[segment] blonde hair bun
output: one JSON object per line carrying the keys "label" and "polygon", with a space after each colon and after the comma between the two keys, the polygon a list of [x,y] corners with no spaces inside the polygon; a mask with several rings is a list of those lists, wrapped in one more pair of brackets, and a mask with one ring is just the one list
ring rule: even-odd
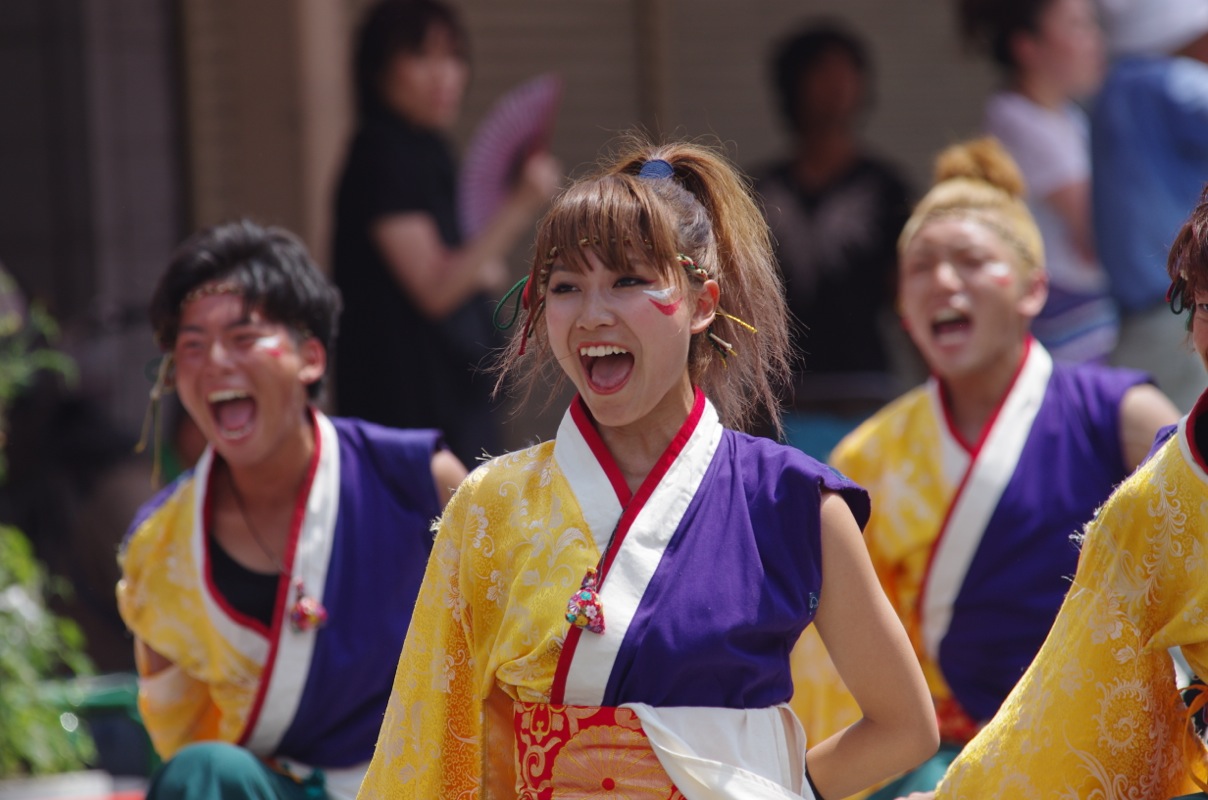
{"label": "blonde hair bun", "polygon": [[1001,190],[1013,198],[1022,199],[1026,190],[1024,179],[1014,160],[998,140],[988,136],[950,146],[939,154],[936,160],[934,178],[936,184],[957,179],[964,179],[986,183]]}
{"label": "blonde hair bun", "polygon": [[981,137],[950,146],[940,153],[935,162],[935,184],[916,206],[898,240],[899,256],[923,226],[932,219],[957,215],[969,216],[992,228],[1019,253],[1021,266],[1028,271],[1044,268],[1044,252],[1041,234],[1024,198],[1025,184],[1016,162],[1002,144],[992,137]]}

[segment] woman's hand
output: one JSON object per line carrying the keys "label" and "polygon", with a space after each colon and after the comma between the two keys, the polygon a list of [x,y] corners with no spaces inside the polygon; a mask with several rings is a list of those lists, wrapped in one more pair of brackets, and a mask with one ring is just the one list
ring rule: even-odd
{"label": "woman's hand", "polygon": [[556,194],[560,186],[563,176],[560,162],[547,151],[542,150],[534,153],[527,158],[521,168],[513,194],[519,202],[532,208],[534,212],[538,210]]}

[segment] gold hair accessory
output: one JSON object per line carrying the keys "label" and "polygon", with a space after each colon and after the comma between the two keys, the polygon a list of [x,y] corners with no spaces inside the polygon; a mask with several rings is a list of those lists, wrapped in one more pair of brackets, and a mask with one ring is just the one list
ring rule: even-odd
{"label": "gold hair accessory", "polygon": [[718,308],[715,312],[717,315],[732,321],[752,333],[758,334],[758,329],[741,319]]}
{"label": "gold hair accessory", "polygon": [[[728,367],[727,360],[729,356],[739,354],[733,344],[718,336],[713,330],[713,326],[711,324],[706,333],[711,345],[721,356],[723,367]],[[743,320],[716,307],[715,314],[736,324],[751,333],[757,334],[758,330],[753,326]]]}

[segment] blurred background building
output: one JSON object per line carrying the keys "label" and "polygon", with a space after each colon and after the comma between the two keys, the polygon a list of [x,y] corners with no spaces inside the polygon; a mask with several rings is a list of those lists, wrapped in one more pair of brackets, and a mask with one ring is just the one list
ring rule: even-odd
{"label": "blurred background building", "polygon": [[[298,231],[324,266],[328,258],[333,183],[352,124],[350,50],[353,28],[368,0],[4,0],[0,10],[0,256],[31,298],[42,301],[65,327],[65,347],[81,362],[82,387],[122,429],[136,430],[145,405],[148,363],[156,356],[142,310],[173,245],[193,228],[241,214]],[[812,17],[843,20],[867,39],[874,57],[876,105],[866,137],[882,154],[902,165],[918,185],[925,185],[929,160],[939,147],[976,129],[991,76],[987,67],[960,52],[949,6],[929,0],[752,0],[741,5],[715,0],[461,0],[473,47],[473,78],[459,133],[461,144],[500,94],[538,73],[555,71],[566,85],[552,150],[572,172],[590,163],[616,133],[637,125],[661,134],[721,139],[737,163],[751,169],[783,152],[786,140],[769,87],[767,60],[775,41]],[[527,251],[514,259],[519,273]]]}

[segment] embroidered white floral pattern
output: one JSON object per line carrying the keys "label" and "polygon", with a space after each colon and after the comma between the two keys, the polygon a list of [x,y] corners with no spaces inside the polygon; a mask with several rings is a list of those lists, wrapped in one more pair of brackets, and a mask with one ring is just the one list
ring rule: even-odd
{"label": "embroidered white floral pattern", "polygon": [[1169,649],[1180,646],[1194,673],[1208,675],[1208,582],[1203,573],[1204,540],[1207,535],[1208,476],[1190,457],[1181,427],[1176,437],[1118,489],[1087,527],[1075,582],[1040,653],[993,720],[964,750],[938,788],[941,800],[996,796],[1060,798],[1168,798],[1199,791],[1195,780],[1208,777],[1208,753],[1189,725],[1187,708],[1179,693]]}

